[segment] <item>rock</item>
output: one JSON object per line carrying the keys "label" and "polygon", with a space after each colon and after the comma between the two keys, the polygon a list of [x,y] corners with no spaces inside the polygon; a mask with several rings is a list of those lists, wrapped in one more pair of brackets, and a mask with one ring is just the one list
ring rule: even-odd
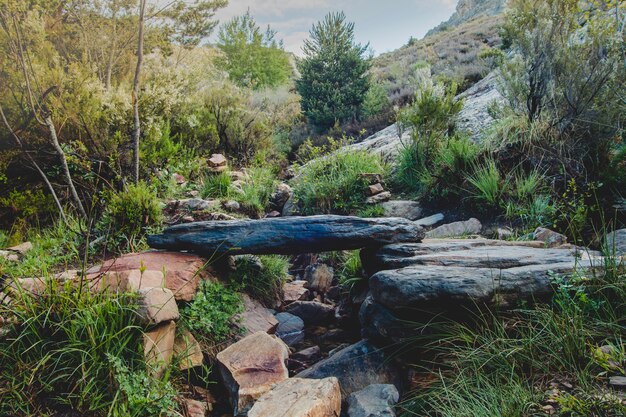
{"label": "rock", "polygon": [[440,226],[426,233],[426,238],[437,238],[460,237],[468,235],[472,235],[479,234],[482,229],[482,224],[477,219],[473,218],[466,221],[452,223]]}
{"label": "rock", "polygon": [[324,215],[320,216],[277,218],[254,220],[204,222],[178,225],[166,229],[163,234],[147,236],[149,245],[157,249],[186,250],[194,251],[212,256],[217,253],[244,254],[294,254],[356,249],[400,242],[413,242],[420,241],[424,234],[421,227],[406,219],[391,218],[366,219],[347,216]]}
{"label": "rock", "polygon": [[414,221],[420,219],[423,212],[422,208],[419,203],[414,201],[398,200],[393,200],[380,204],[383,208],[386,217],[396,217],[403,218]]}
{"label": "rock", "polygon": [[[384,188],[381,183],[378,183],[368,186],[367,191],[367,195],[370,196],[375,196],[379,194],[384,192]],[[400,217],[402,216],[397,216]]]}
{"label": "rock", "polygon": [[13,252],[21,256],[24,256],[25,254],[33,249],[33,246],[31,242],[24,242],[24,243],[14,246],[10,247],[5,250],[12,252]]}
{"label": "rock", "polygon": [[179,311],[173,294],[169,289],[159,288],[142,288],[137,291],[138,295],[137,303],[138,307],[137,313],[143,325],[147,326],[156,325],[166,321],[178,320],[179,316]]}
{"label": "rock", "polygon": [[274,384],[288,379],[288,371],[285,363],[289,354],[288,347],[279,339],[264,332],[258,332],[244,338],[217,354],[217,359],[224,382],[229,392],[235,415],[244,415],[259,397],[270,390]]}
{"label": "rock", "polygon": [[502,13],[505,9],[507,4],[506,0],[460,0],[457,5],[455,13],[445,22],[428,31],[426,37],[433,35],[439,32],[445,31],[481,16],[495,16]]}
{"label": "rock", "polygon": [[534,231],[533,236],[534,240],[541,241],[545,243],[547,247],[552,248],[557,247],[563,245],[567,243],[567,237],[563,235],[546,228],[539,227]]}
{"label": "rock", "polygon": [[208,411],[208,405],[204,402],[199,401],[187,398],[183,398],[183,408],[185,413],[185,417],[206,417]]}
{"label": "rock", "polygon": [[334,308],[329,305],[320,303],[316,301],[297,301],[288,305],[286,309],[287,312],[300,318],[308,325],[321,325],[329,323],[334,318]]}
{"label": "rock", "polygon": [[626,390],[626,377],[622,376],[614,376],[609,378],[609,385],[613,388],[622,390]]}
{"label": "rock", "polygon": [[172,179],[175,181],[177,185],[184,185],[186,182],[186,180],[184,176],[180,174],[176,173],[175,173],[172,175]]}
{"label": "rock", "polygon": [[187,329],[181,334],[176,336],[173,349],[174,355],[177,359],[179,363],[179,369],[183,371],[196,367],[202,366],[204,360],[204,356],[200,345],[192,334]]}
{"label": "rock", "polygon": [[275,334],[289,346],[293,346],[301,343],[304,339],[304,321],[300,318],[292,314],[283,312],[284,313],[278,313],[275,317],[278,322],[278,326]]}
{"label": "rock", "polygon": [[6,250],[0,250],[0,258],[2,258],[8,261],[15,262],[19,260],[19,255],[13,252]]}
{"label": "rock", "polygon": [[339,417],[341,412],[341,394],[338,380],[334,378],[327,378],[318,380],[292,378],[278,384],[270,391],[261,397],[248,413],[248,417]]}
{"label": "rock", "polygon": [[263,217],[268,218],[273,218],[280,217],[281,215],[281,213],[275,210],[268,213]]}
{"label": "rock", "polygon": [[43,295],[48,287],[49,283],[49,279],[41,278],[15,278],[10,281],[8,287],[9,290],[14,293],[20,293],[22,292],[37,296]]}
{"label": "rock", "polygon": [[105,274],[146,268],[144,274],[149,271],[165,272],[166,287],[172,291],[177,301],[191,301],[197,291],[201,279],[214,279],[206,265],[207,261],[195,255],[176,252],[150,252],[130,254],[104,262],[103,264],[90,269],[87,273],[93,281]]}
{"label": "rock", "polygon": [[234,181],[245,181],[248,177],[248,176],[245,172],[239,171],[231,171],[230,174],[231,180]]}
{"label": "rock", "polygon": [[307,281],[301,280],[296,281],[288,282],[283,285],[283,294],[284,292],[283,300],[285,304],[289,304],[296,301],[306,300],[309,296],[309,290],[304,286],[308,284]]}
{"label": "rock", "polygon": [[404,143],[410,143],[411,137],[409,129],[404,129],[400,137],[400,130],[397,124],[393,124],[358,143],[347,146],[337,152],[347,152],[364,150],[374,154],[380,155],[385,162],[392,164],[396,163],[398,154]]}
{"label": "rock", "polygon": [[609,253],[615,253],[615,255],[622,256],[626,255],[626,229],[621,229],[607,234],[604,241]]}
{"label": "rock", "polygon": [[288,184],[280,183],[270,197],[270,204],[272,209],[276,211],[281,212],[287,203],[293,195],[293,190]]}
{"label": "rock", "polygon": [[159,325],[151,330],[145,332],[143,337],[144,351],[144,358],[152,374],[159,378],[170,364],[174,351],[174,345],[176,330],[176,325],[174,321],[170,321]]}
{"label": "rock", "polygon": [[124,292],[131,291],[131,292],[146,288],[163,288],[165,285],[165,278],[162,271],[148,270],[142,271],[138,269],[133,270],[114,271],[104,274],[98,287],[102,290],[119,291]]}
{"label": "rock", "polygon": [[212,157],[207,160],[209,167],[212,168],[225,167],[227,164],[227,159],[221,154],[213,154]]}
{"label": "rock", "polygon": [[241,319],[240,326],[245,329],[244,335],[248,335],[259,332],[263,332],[273,334],[276,330],[279,322],[270,309],[266,308],[257,301],[245,294],[241,294],[244,306],[244,311],[241,315]]}
{"label": "rock", "polygon": [[333,268],[330,267],[322,263],[316,263],[306,267],[304,274],[304,279],[307,283],[309,289],[320,293],[325,293],[332,285],[334,274]]}
{"label": "rock", "polygon": [[372,205],[380,203],[385,202],[391,199],[392,196],[390,192],[385,191],[373,196],[367,198],[366,200],[366,204],[368,204]]}
{"label": "rock", "polygon": [[288,199],[283,208],[281,213],[282,217],[286,217],[293,216],[297,213],[298,208],[294,198],[293,196]]}
{"label": "rock", "polygon": [[394,385],[386,384],[374,384],[350,395],[348,402],[348,417],[395,417],[395,413],[393,409],[394,405],[399,401],[399,394],[397,389]]}
{"label": "rock", "polygon": [[205,200],[197,198],[188,198],[190,199],[175,200],[168,203],[165,208],[167,212],[174,212],[178,210],[182,210],[191,212],[207,210],[217,205],[217,201],[213,200]]}
{"label": "rock", "polygon": [[513,232],[508,228],[499,228],[497,229],[498,239],[503,240],[505,240],[510,239],[514,237]]}
{"label": "rock", "polygon": [[293,354],[290,359],[297,360],[306,363],[311,363],[316,361],[322,358],[321,351],[319,346],[313,346],[308,348],[304,349]]}
{"label": "rock", "polygon": [[223,203],[223,205],[224,209],[225,209],[232,212],[236,212],[240,210],[241,209],[241,205],[236,201],[231,200]]}
{"label": "rock", "polygon": [[442,213],[438,213],[425,218],[424,218],[417,220],[415,223],[423,227],[426,227],[433,226],[438,223],[439,223],[444,220],[444,216]]}
{"label": "rock", "polygon": [[393,362],[386,356],[382,350],[376,348],[367,341],[362,341],[345,348],[300,373],[296,377],[300,378],[321,379],[329,377],[336,377],[339,381],[343,398],[347,399],[350,394],[363,389],[372,384],[392,384],[400,387],[401,380],[400,375]]}

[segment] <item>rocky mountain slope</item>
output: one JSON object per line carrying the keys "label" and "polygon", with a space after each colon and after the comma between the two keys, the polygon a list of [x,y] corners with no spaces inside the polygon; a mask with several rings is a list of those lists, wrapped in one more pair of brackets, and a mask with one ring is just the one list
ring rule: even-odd
{"label": "rocky mountain slope", "polygon": [[487,16],[495,16],[501,14],[504,10],[506,6],[507,0],[459,0],[455,13],[450,18],[448,21],[442,23],[428,32],[426,36],[430,36],[436,33],[451,29],[478,17]]}

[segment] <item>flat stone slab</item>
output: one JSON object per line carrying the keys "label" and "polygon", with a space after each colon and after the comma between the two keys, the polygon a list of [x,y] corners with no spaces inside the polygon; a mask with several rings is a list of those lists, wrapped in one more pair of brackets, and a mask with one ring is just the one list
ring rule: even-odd
{"label": "flat stone slab", "polygon": [[374,247],[403,242],[419,242],[425,236],[421,226],[409,220],[400,218],[389,218],[367,219],[349,216],[322,215],[322,216],[275,218],[252,220],[203,222],[178,225],[168,228],[161,234],[148,236],[148,244],[155,249],[184,250],[211,255],[218,253],[241,254],[289,254],[313,253]]}

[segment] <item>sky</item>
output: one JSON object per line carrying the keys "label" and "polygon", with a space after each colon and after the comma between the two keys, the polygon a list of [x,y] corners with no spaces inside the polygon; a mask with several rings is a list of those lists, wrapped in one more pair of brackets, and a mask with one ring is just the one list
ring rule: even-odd
{"label": "sky", "polygon": [[354,22],[357,42],[364,44],[368,43],[376,55],[396,49],[405,44],[411,36],[418,38],[423,37],[427,31],[451,16],[455,9],[457,0],[230,0],[227,7],[218,11],[216,16],[222,23],[235,16],[243,14],[249,8],[252,15],[260,26],[265,27],[269,24],[277,33],[277,38],[283,40],[287,51],[300,55],[303,40],[307,38],[312,24],[321,19],[330,11],[344,11],[348,20]]}

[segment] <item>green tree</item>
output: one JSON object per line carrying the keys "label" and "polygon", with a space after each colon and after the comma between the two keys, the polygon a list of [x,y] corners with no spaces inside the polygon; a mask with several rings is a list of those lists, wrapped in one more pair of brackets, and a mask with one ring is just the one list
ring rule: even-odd
{"label": "green tree", "polygon": [[281,43],[275,39],[276,33],[269,26],[264,33],[249,12],[243,15],[233,18],[221,27],[218,36],[218,46],[224,55],[217,62],[219,67],[227,72],[233,82],[242,87],[250,87],[256,89],[261,89],[265,87],[275,87],[285,83],[291,74],[292,70],[288,55],[284,50]]}
{"label": "green tree", "polygon": [[370,83],[366,74],[370,67],[370,57],[366,56],[368,45],[357,44],[354,39],[354,23],[346,22],[346,15],[342,12],[327,14],[324,20],[315,24],[310,31],[310,39],[306,40],[303,47],[304,58],[298,61],[298,67],[301,77],[295,84],[302,98],[302,109],[311,124],[322,130],[331,127],[337,122],[343,122],[358,119]]}

